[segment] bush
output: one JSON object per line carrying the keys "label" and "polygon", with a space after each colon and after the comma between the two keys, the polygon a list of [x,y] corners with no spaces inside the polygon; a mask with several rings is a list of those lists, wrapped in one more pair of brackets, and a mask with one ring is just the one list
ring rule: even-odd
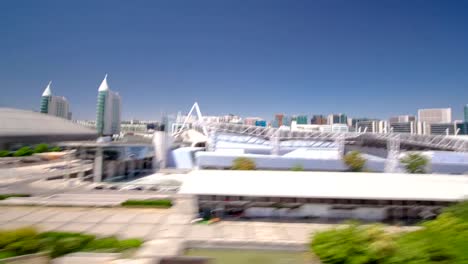
{"label": "bush", "polygon": [[389,258],[395,249],[395,245],[391,236],[385,233],[380,226],[376,226],[364,227],[353,224],[345,229],[336,229],[318,233],[311,244],[311,248],[320,259],[324,263],[336,264],[341,263],[380,263]]}
{"label": "bush", "polygon": [[100,238],[92,241],[87,244],[83,249],[83,251],[98,252],[114,252],[118,251],[119,245],[119,240],[114,237],[107,237],[103,238]]}
{"label": "bush", "polygon": [[[11,251],[0,251],[0,260],[5,258],[9,258],[17,256],[17,254],[15,252]],[[2,263],[1,260],[0,263]]]}
{"label": "bush", "polygon": [[304,168],[301,164],[298,164],[294,165],[291,169],[291,171],[304,171]]}
{"label": "bush", "polygon": [[392,236],[384,233],[381,228],[377,227],[366,228],[353,225],[347,228],[322,232],[317,234],[311,244],[311,248],[319,257],[323,263],[335,263],[394,264],[455,263],[468,263],[468,224],[466,220],[468,209],[468,201],[448,208],[448,209],[434,220],[425,222],[420,230]]}
{"label": "bush", "polygon": [[132,248],[136,248],[142,245],[143,241],[136,239],[119,240],[113,237],[110,237],[97,239],[92,235],[68,232],[47,232],[38,234],[34,228],[23,228],[9,231],[0,231],[0,259],[23,255],[36,253],[40,251],[45,251],[49,252],[50,256],[54,258],[70,253],[81,251],[106,252],[121,252]]}
{"label": "bush", "polygon": [[428,159],[422,155],[420,154],[414,153],[410,153],[400,160],[403,165],[404,165],[407,172],[412,174],[417,173],[425,173],[425,168],[428,163]]}
{"label": "bush", "polygon": [[53,152],[59,152],[63,150],[59,147],[57,146],[52,148],[48,151]]}
{"label": "bush", "polygon": [[8,245],[17,241],[24,240],[34,239],[36,237],[37,233],[36,229],[32,228],[22,228],[18,229],[9,231],[0,231],[0,249],[4,248]]}
{"label": "bush", "polygon": [[49,150],[49,146],[47,144],[41,143],[43,144],[38,144],[34,149],[34,153],[41,153],[48,152]]}
{"label": "bush", "polygon": [[24,146],[26,147],[23,147],[14,152],[13,155],[15,157],[29,156],[35,153],[33,151],[30,147]]}
{"label": "bush", "polygon": [[357,151],[351,151],[344,156],[343,159],[345,163],[351,171],[355,172],[359,172],[363,171],[365,164],[366,160],[362,157],[361,153]]}
{"label": "bush", "polygon": [[67,237],[57,240],[52,248],[51,257],[54,258],[65,255],[66,254],[80,251],[86,244],[92,240],[84,236],[77,236],[73,237]]}
{"label": "bush", "polygon": [[167,199],[147,200],[131,200],[131,199],[122,203],[121,206],[127,206],[146,207],[165,208],[170,208],[172,205],[172,201]]}
{"label": "bush", "polygon": [[12,156],[12,153],[9,151],[5,150],[1,150],[0,153],[0,157],[8,157]]}
{"label": "bush", "polygon": [[119,251],[122,251],[127,250],[132,248],[136,248],[140,247],[143,243],[143,241],[139,239],[125,239],[127,240],[123,240],[119,241]]}
{"label": "bush", "polygon": [[26,194],[0,194],[0,200],[2,200],[12,197],[30,197],[30,195]]}
{"label": "bush", "polygon": [[233,170],[254,170],[256,169],[256,165],[254,161],[252,159],[241,157],[237,158],[233,161],[233,164],[231,168]]}
{"label": "bush", "polygon": [[18,241],[8,244],[5,248],[6,251],[15,252],[17,256],[18,255],[32,254],[37,252],[40,250],[41,246],[40,241],[34,238],[29,238],[22,240]]}

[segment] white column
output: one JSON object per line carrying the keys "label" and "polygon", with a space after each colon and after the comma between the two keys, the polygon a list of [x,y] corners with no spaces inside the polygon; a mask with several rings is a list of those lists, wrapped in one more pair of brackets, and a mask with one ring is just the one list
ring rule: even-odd
{"label": "white column", "polygon": [[101,182],[102,180],[103,161],[103,150],[101,147],[97,147],[96,150],[94,161],[94,168],[93,172],[94,176],[93,181],[96,182]]}
{"label": "white column", "polygon": [[217,136],[216,129],[215,131],[214,129],[209,132],[208,143],[207,150],[210,151],[214,151],[216,150]]}
{"label": "white column", "polygon": [[396,170],[398,166],[399,161],[398,161],[400,150],[400,136],[401,135],[397,134],[394,136],[389,138],[387,142],[387,152],[388,152],[386,161],[385,162],[385,166],[384,171],[387,173],[391,173],[396,172]]}

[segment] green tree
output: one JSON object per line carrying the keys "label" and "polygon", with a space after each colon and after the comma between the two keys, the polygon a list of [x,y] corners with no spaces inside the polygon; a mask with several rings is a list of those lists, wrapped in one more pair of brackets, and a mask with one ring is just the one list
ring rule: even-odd
{"label": "green tree", "polygon": [[34,153],[32,149],[30,147],[26,146],[24,147],[23,147],[14,152],[13,155],[14,157],[29,156],[33,154]]}
{"label": "green tree", "polygon": [[34,149],[34,153],[40,153],[47,152],[49,151],[49,147],[48,144],[42,143],[37,145],[36,146]]}
{"label": "green tree", "polygon": [[243,157],[238,157],[240,158],[236,158],[233,162],[233,164],[231,168],[233,170],[254,170],[256,169],[256,165],[254,161],[251,159]]}
{"label": "green tree", "polygon": [[420,154],[416,153],[409,153],[399,161],[404,165],[407,172],[410,173],[426,173],[425,168],[428,163],[429,162],[427,158]]}
{"label": "green tree", "polygon": [[365,158],[363,158],[360,152],[356,151],[352,151],[348,153],[343,157],[343,160],[350,170],[354,172],[361,172],[364,168],[366,162]]}

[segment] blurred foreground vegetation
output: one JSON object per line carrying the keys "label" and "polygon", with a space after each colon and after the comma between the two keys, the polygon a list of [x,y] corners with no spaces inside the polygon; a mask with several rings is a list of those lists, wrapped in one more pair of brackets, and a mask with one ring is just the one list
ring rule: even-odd
{"label": "blurred foreground vegetation", "polygon": [[382,264],[421,264],[430,263],[447,264],[468,263],[468,202],[462,202],[449,208],[435,219],[421,224],[423,228],[417,231],[395,234],[384,232],[382,226],[378,225],[364,226],[353,224],[349,227],[321,232],[315,235],[311,244],[312,251],[326,264]]}
{"label": "blurred foreground vegetation", "polygon": [[130,249],[137,248],[142,245],[143,241],[139,239],[133,239],[119,240],[114,237],[97,238],[93,235],[67,232],[49,232],[39,233],[35,228],[21,228],[13,230],[0,230],[0,259],[41,252],[47,252],[50,257],[55,258],[70,253],[82,251],[87,252],[123,252]]}
{"label": "blurred foreground vegetation", "polygon": [[131,200],[131,199],[126,201],[121,204],[122,206],[131,207],[142,207],[161,208],[170,208],[172,205],[172,201],[168,199],[161,199],[141,200]]}
{"label": "blurred foreground vegetation", "polygon": [[50,146],[47,144],[42,143],[37,145],[33,147],[27,146],[25,146],[15,151],[4,150],[0,150],[0,158],[3,157],[15,157],[30,156],[36,153],[53,152],[60,152],[62,148],[58,147],[54,147]]}

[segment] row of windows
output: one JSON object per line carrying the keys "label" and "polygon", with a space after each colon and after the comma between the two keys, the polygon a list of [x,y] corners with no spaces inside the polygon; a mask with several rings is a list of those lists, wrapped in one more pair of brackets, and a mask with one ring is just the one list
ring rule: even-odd
{"label": "row of windows", "polygon": [[402,200],[378,200],[356,199],[340,199],[318,198],[299,198],[277,197],[263,197],[241,196],[226,196],[206,195],[202,195],[198,197],[200,201],[237,201],[260,202],[287,203],[303,203],[326,204],[342,204],[365,205],[408,205],[413,206],[417,205],[434,206],[447,206],[451,204],[450,202],[436,201],[424,201]]}

